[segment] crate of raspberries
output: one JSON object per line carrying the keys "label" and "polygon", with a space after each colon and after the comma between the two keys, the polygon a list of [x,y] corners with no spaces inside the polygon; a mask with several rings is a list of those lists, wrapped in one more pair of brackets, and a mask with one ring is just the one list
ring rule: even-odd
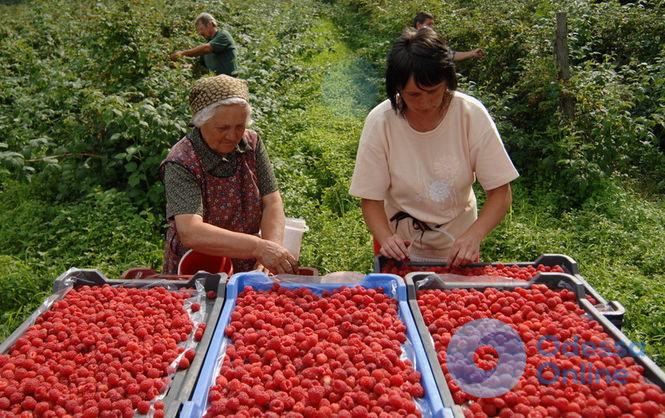
{"label": "crate of raspberries", "polygon": [[402,279],[392,275],[370,275],[355,283],[329,283],[275,280],[261,273],[246,273],[233,276],[227,287],[227,300],[192,399],[183,407],[182,418],[223,416],[308,417],[451,417],[451,411],[443,407],[434,379],[407,303],[406,289]]}
{"label": "crate of raspberries", "polygon": [[374,268],[375,272],[395,274],[405,278],[408,273],[422,272],[442,274],[449,280],[458,280],[463,276],[466,281],[488,282],[505,281],[530,281],[545,273],[566,273],[575,276],[583,285],[590,301],[615,325],[620,329],[622,325],[625,309],[619,301],[608,301],[581,276],[578,264],[574,259],[566,255],[558,254],[544,254],[531,262],[493,263],[475,263],[462,266],[451,267],[439,262],[427,262],[399,261],[380,256],[375,257]]}
{"label": "crate of raspberries", "polygon": [[587,297],[584,284],[576,277],[561,273],[548,273],[528,282],[496,283],[470,283],[445,281],[437,274],[409,273],[406,278],[410,306],[445,406],[452,407],[455,417],[661,417],[665,416],[665,373],[644,353],[644,347],[631,341],[600,312]]}
{"label": "crate of raspberries", "polygon": [[70,269],[54,281],[54,292],[0,347],[0,416],[45,417],[67,416],[88,417],[176,416],[179,408],[193,388],[224,302],[225,274],[199,273],[187,281],[155,280],[110,280],[97,270]]}

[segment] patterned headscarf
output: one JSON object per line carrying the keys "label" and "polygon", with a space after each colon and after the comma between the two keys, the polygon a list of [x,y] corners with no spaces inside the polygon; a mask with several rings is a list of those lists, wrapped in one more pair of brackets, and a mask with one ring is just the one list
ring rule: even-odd
{"label": "patterned headscarf", "polygon": [[193,115],[208,106],[219,101],[231,98],[241,98],[249,103],[249,91],[247,81],[226,75],[219,75],[214,77],[208,77],[197,80],[192,88],[189,98],[190,109]]}

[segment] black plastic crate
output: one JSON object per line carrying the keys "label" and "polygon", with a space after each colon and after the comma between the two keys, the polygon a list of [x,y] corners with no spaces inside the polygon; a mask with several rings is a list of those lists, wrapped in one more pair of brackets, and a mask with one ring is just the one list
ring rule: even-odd
{"label": "black plastic crate", "polygon": [[469,282],[448,282],[442,285],[439,281],[428,287],[418,288],[416,284],[426,279],[433,273],[423,272],[412,272],[405,277],[409,306],[411,310],[438,388],[445,407],[451,408],[455,417],[460,418],[464,417],[461,407],[455,404],[450,390],[448,386],[434,345],[433,338],[424,320],[417,301],[417,290],[438,289],[444,290],[467,289],[483,290],[487,288],[507,289],[528,288],[535,284],[544,284],[553,289],[567,289],[576,293],[578,305],[594,320],[600,323],[606,333],[624,348],[634,358],[635,362],[644,368],[644,375],[648,381],[665,390],[665,373],[650,359],[645,355],[636,356],[632,350],[636,345],[627,337],[602,313],[586,298],[586,290],[588,286],[577,277],[569,274],[555,273],[541,273],[530,281],[500,282],[493,283]]}
{"label": "black plastic crate", "polygon": [[[625,309],[621,303],[617,301],[608,301],[587,282],[585,278],[581,276],[577,262],[572,258],[566,255],[560,254],[542,254],[537,259],[532,262],[481,263],[475,263],[467,265],[469,268],[501,265],[508,266],[528,267],[531,266],[536,267],[540,265],[549,266],[561,266],[565,272],[576,277],[582,283],[585,288],[586,294],[591,296],[598,302],[596,308],[616,326],[621,329],[625,313]],[[405,262],[407,266],[421,268],[419,272],[430,272],[427,268],[435,266],[440,267],[447,265],[437,262]],[[376,256],[374,263],[374,271],[378,273],[387,264],[388,258],[381,256]]]}
{"label": "black plastic crate", "polygon": [[[63,298],[67,289],[85,285],[90,286],[102,286],[107,284],[114,287],[124,287],[139,288],[146,287],[195,288],[197,282],[201,282],[206,292],[214,290],[217,294],[215,299],[205,298],[206,304],[206,312],[205,317],[206,329],[195,350],[196,354],[189,368],[185,370],[178,370],[173,376],[163,399],[166,418],[172,418],[176,417],[183,402],[187,400],[194,387],[199,374],[212,337],[225,301],[225,292],[228,276],[224,273],[213,274],[204,272],[200,272],[187,279],[175,280],[170,275],[168,279],[150,278],[152,279],[123,280],[107,279],[104,274],[97,270],[73,268],[64,273],[54,281],[54,294],[47,298],[49,305]],[[11,334],[0,346],[0,353],[4,355],[45,310],[39,308]]]}

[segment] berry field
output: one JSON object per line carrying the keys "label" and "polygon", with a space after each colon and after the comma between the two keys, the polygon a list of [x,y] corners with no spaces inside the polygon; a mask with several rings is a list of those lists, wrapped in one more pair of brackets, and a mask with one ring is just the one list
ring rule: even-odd
{"label": "berry field", "polygon": [[[388,46],[417,11],[426,10],[437,16],[436,27],[457,51],[484,47],[486,58],[458,63],[459,89],[480,99],[490,111],[521,177],[514,184],[513,208],[499,227],[482,243],[482,262],[534,261],[541,253],[567,254],[578,262],[582,276],[606,299],[620,301],[626,309],[623,330],[631,340],[641,344],[657,365],[665,366],[665,96],[664,5],[660,2],[627,3],[582,1],[563,3],[546,0],[515,2],[422,1],[398,0],[386,3],[361,0],[301,1],[232,0],[223,2],[162,1],[158,0],[122,1],[7,0],[0,3],[0,263],[0,340],[8,337],[53,291],[53,280],[70,267],[96,268],[113,278],[133,266],[161,267],[164,230],[164,192],[156,169],[170,147],[186,132],[188,124],[187,89],[203,72],[192,60],[172,63],[168,53],[200,43],[192,22],[199,12],[210,11],[236,39],[241,76],[249,81],[254,111],[252,127],[261,133],[276,173],[288,216],[305,218],[310,229],[304,238],[300,263],[326,272],[354,270],[366,273],[372,270],[372,240],[364,225],[358,201],[347,194],[360,132],[369,109],[384,99],[383,73]],[[571,78],[566,85],[558,82],[552,43],[557,10],[568,13]],[[648,388],[638,386],[611,399],[652,400]],[[571,119],[558,110],[561,95],[573,97],[577,110]],[[39,328],[30,336],[45,350],[49,339]],[[176,361],[165,355],[185,356],[171,347],[162,352],[163,363]],[[534,272],[514,272],[524,280]],[[490,275],[500,272],[485,270],[473,274]],[[541,398],[561,396],[544,391]],[[169,374],[162,369],[157,381]],[[480,204],[485,196],[477,189]]]}

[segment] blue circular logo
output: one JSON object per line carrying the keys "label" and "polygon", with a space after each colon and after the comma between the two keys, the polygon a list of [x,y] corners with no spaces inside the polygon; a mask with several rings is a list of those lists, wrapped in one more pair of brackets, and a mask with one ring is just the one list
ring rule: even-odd
{"label": "blue circular logo", "polygon": [[[458,329],[449,342],[446,354],[446,359],[448,370],[460,388],[468,394],[481,398],[487,398],[501,396],[511,390],[523,375],[526,363],[526,353],[524,344],[519,335],[508,325],[498,320],[492,319],[479,319],[468,323]],[[483,370],[474,363],[474,355],[481,346],[490,346],[496,351],[498,358],[496,366],[490,370]]]}

